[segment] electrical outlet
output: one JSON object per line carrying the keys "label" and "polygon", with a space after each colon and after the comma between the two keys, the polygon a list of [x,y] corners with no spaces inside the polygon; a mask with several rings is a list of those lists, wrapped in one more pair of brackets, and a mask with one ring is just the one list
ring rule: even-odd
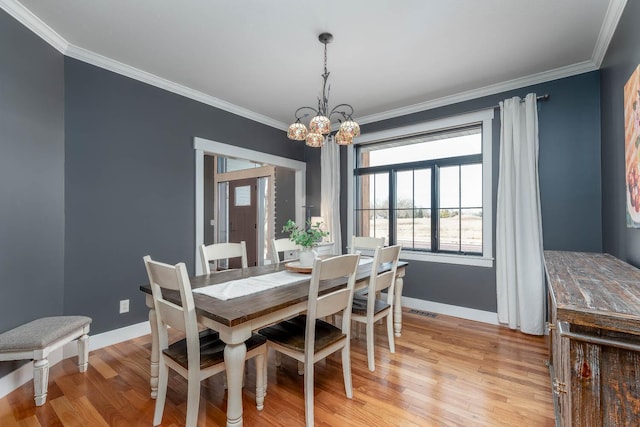
{"label": "electrical outlet", "polygon": [[129,312],[129,299],[124,299],[126,300],[121,300],[119,306],[119,313],[121,314]]}

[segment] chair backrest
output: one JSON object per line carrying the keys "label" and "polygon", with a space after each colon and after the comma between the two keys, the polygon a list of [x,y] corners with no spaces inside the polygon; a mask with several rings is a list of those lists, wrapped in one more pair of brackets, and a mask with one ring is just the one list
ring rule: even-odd
{"label": "chair backrest", "polygon": [[[368,300],[367,309],[371,311],[374,309],[374,303],[377,293],[381,291],[387,290],[387,303],[391,305],[393,302],[395,280],[401,247],[399,244],[393,246],[376,248],[374,254],[368,288]],[[384,266],[386,271],[379,273]]]}
{"label": "chair backrest", "polygon": [[[220,261],[218,260],[240,257],[242,268],[247,268],[248,266],[246,248],[246,244],[244,240],[239,243],[218,243],[205,246],[206,245],[200,245],[200,254],[205,274],[211,274],[210,261]],[[216,263],[216,267],[219,265]]]}
{"label": "chair backrest", "polygon": [[280,262],[279,252],[285,252],[285,256],[283,257],[283,261],[287,259],[286,254],[287,251],[298,251],[302,248],[294,242],[287,238],[283,238],[279,239],[272,239],[271,243],[273,256],[273,262],[278,265]]}
{"label": "chair backrest", "polygon": [[349,253],[356,253],[362,249],[374,251],[378,247],[384,247],[385,237],[381,237],[377,238],[376,237],[356,236],[352,236],[351,243],[349,249]]}
{"label": "chair backrest", "polygon": [[[358,269],[360,254],[348,254],[325,259],[316,259],[312,270],[307,311],[307,326],[305,338],[305,348],[310,349],[315,340],[315,319],[322,318],[342,311],[342,332],[348,336],[351,328],[351,309],[355,284],[356,273]],[[319,286],[321,281],[333,279],[347,277],[347,283],[330,293],[318,296]]]}
{"label": "chair backrest", "polygon": [[[200,347],[194,301],[190,283],[187,272],[186,265],[182,263],[170,265],[154,261],[147,255],[144,260],[152,292],[157,322],[160,352],[168,347],[167,326],[183,331],[186,335],[189,366],[200,366]],[[179,291],[181,306],[166,299],[166,291]]]}

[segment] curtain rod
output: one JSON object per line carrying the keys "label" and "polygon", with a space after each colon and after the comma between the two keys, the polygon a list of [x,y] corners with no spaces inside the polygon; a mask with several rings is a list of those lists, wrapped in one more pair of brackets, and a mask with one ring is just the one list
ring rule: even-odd
{"label": "curtain rod", "polygon": [[[536,98],[537,101],[547,101],[550,97],[550,95],[549,94],[546,94],[538,96]],[[500,105],[495,105],[491,108],[500,108]],[[521,102],[524,102],[524,99],[522,99]]]}

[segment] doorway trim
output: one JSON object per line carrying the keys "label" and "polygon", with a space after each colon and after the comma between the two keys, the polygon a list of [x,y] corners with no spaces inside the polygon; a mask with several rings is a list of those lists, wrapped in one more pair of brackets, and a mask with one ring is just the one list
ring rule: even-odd
{"label": "doorway trim", "polygon": [[259,163],[264,163],[278,167],[284,167],[295,171],[295,221],[300,225],[304,222],[303,206],[305,206],[306,195],[305,191],[306,163],[301,161],[291,159],[218,142],[194,136],[195,165],[195,275],[203,274],[203,268],[199,254],[199,248],[204,242],[204,155],[216,155],[240,158]]}

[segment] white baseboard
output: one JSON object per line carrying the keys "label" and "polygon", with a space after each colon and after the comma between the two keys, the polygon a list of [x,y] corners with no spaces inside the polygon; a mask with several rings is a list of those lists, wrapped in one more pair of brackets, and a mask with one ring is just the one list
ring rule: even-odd
{"label": "white baseboard", "polygon": [[497,313],[468,308],[412,298],[402,296],[402,307],[405,308],[427,311],[439,314],[451,316],[469,320],[481,322],[489,324],[498,325]]}
{"label": "white baseboard", "polygon": [[[147,321],[95,335],[90,335],[89,344],[90,351],[102,348],[145,335],[150,333],[150,326],[148,321]],[[0,398],[2,398],[16,389],[33,379],[33,363],[27,363],[16,370],[0,378]],[[65,358],[73,357],[77,355],[77,342],[73,341],[54,351],[48,357],[50,368]]]}

